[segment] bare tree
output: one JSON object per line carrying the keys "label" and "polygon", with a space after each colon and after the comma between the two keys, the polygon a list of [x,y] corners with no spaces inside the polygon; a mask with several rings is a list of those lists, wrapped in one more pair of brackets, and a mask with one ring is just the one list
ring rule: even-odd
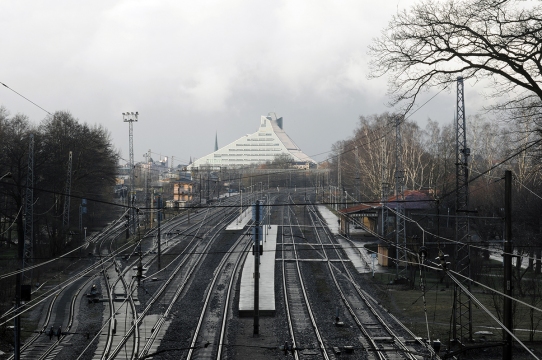
{"label": "bare tree", "polygon": [[499,96],[505,94],[509,97],[499,104],[504,108],[513,108],[526,103],[537,106],[542,105],[542,6],[538,5],[530,7],[519,1],[496,0],[438,1],[428,0],[415,5],[409,10],[402,11],[394,15],[388,26],[370,47],[372,73],[371,77],[378,77],[389,74],[389,92],[392,97],[391,105],[403,103],[407,110],[411,108],[420,92],[432,88],[445,88],[455,80],[457,76],[478,80],[487,79],[491,80],[490,95]]}

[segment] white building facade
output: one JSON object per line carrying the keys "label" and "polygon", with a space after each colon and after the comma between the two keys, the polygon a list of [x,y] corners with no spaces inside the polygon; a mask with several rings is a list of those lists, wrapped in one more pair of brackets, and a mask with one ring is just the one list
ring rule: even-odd
{"label": "white building facade", "polygon": [[190,171],[195,168],[210,166],[229,167],[237,167],[253,165],[274,160],[276,156],[290,156],[294,166],[301,167],[316,167],[316,162],[304,153],[301,150],[283,130],[283,118],[270,115],[261,117],[260,124],[258,131],[247,135],[225,146],[210,154],[196,160],[186,168]]}

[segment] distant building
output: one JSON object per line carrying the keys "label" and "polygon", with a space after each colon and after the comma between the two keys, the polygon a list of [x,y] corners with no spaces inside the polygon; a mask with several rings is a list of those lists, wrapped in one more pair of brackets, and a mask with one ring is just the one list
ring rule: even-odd
{"label": "distant building", "polygon": [[194,190],[193,185],[194,185],[192,181],[176,181],[173,185],[173,207],[185,207],[187,203],[191,202],[193,200]]}
{"label": "distant building", "polygon": [[[311,168],[316,167],[316,162],[303,152],[283,130],[283,117],[278,118],[272,112],[269,116],[261,116],[259,129],[254,133],[248,134],[210,154],[196,160],[187,167],[188,171],[201,167],[238,167],[257,164],[272,161],[278,156],[289,156],[292,160],[292,166],[302,168]],[[215,138],[215,148],[218,147],[216,136]]]}

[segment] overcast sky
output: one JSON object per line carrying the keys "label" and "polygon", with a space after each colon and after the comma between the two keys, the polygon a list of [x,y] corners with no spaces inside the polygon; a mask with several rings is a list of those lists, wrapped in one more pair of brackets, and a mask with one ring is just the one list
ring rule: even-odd
{"label": "overcast sky", "polygon": [[[134,156],[138,162],[150,148],[156,161],[161,156],[175,156],[175,164],[187,163],[190,157],[201,157],[213,151],[216,131],[220,147],[258,129],[260,116],[273,112],[284,118],[284,129],[303,151],[318,161],[326,159],[333,143],[351,135],[359,116],[394,110],[386,106],[386,79],[368,80],[368,64],[367,47],[386,25],[396,11],[410,6],[414,1],[307,0],[269,1],[224,0],[220,1],[144,1],[0,0],[0,81],[49,111],[68,110],[82,122],[103,124],[110,131],[116,147],[121,150],[123,158],[128,159],[128,124],[123,123],[122,111],[139,111],[139,122],[134,124]],[[454,90],[450,93],[441,93],[412,117],[423,126],[429,117],[444,124],[452,122],[455,97]],[[13,114],[24,113],[36,124],[48,114],[0,85],[0,104]],[[482,106],[481,89],[466,83],[466,115],[474,114]],[[420,103],[432,96],[427,93]]]}

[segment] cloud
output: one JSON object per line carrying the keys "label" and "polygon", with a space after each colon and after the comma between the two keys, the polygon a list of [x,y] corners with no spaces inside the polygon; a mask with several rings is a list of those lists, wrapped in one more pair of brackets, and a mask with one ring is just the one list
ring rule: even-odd
{"label": "cloud", "polygon": [[[219,141],[225,143],[254,130],[260,116],[272,111],[284,116],[286,129],[308,155],[328,151],[332,143],[351,134],[359,115],[386,111],[386,79],[367,80],[367,46],[397,9],[408,5],[411,1],[374,3],[351,0],[338,1],[320,0],[250,1],[246,0],[160,1],[140,0],[77,2],[62,0],[51,0],[46,2],[22,1],[4,3],[0,16],[0,32],[10,35],[0,37],[0,69],[6,69],[0,79],[50,111],[66,108],[83,121],[98,122],[109,128],[118,146],[127,153],[128,135],[120,116],[123,111],[140,111],[140,121],[134,128],[135,154],[142,154],[150,148],[181,158],[203,155],[212,150],[215,129],[219,131]],[[45,116],[43,112],[12,94],[1,93],[2,104],[13,113],[22,112],[39,121]]]}

